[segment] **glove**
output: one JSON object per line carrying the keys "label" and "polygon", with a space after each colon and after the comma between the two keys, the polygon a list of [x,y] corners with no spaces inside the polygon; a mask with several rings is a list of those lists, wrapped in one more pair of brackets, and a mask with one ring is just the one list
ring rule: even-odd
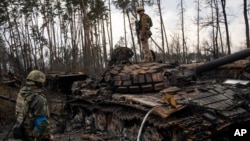
{"label": "glove", "polygon": [[146,39],[142,38],[141,37],[141,41],[144,41]]}

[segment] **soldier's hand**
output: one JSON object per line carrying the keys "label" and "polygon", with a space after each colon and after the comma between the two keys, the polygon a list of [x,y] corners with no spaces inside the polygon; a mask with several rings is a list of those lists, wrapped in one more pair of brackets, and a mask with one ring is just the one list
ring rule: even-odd
{"label": "soldier's hand", "polygon": [[141,37],[141,41],[144,41],[146,39],[142,38]]}

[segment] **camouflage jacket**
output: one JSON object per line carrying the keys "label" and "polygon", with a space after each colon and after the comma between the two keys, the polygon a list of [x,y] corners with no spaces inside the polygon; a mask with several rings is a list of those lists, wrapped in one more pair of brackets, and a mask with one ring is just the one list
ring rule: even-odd
{"label": "camouflage jacket", "polygon": [[150,22],[152,22],[150,17],[146,14],[144,14],[140,16],[140,21],[139,22],[140,26],[139,24],[140,28],[140,37],[143,38],[149,38],[150,34],[149,36],[148,33],[150,29],[150,27],[153,25],[150,25]]}
{"label": "camouflage jacket", "polygon": [[48,120],[49,114],[48,106],[47,101],[45,97],[42,93],[41,89],[31,89],[30,87],[24,86],[20,91],[17,97],[16,110],[17,120],[20,124],[24,119],[24,117],[26,117],[24,122],[25,132],[26,135],[31,137],[40,138],[48,138],[50,134],[50,124]]}

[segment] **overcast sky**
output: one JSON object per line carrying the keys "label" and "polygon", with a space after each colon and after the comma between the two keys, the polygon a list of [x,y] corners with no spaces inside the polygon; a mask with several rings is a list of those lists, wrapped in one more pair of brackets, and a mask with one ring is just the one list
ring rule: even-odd
{"label": "overcast sky", "polygon": [[[244,45],[245,37],[245,29],[242,4],[244,2],[241,0],[226,0],[227,8],[226,8],[228,16],[229,27],[230,37],[232,41],[233,50],[239,50],[240,47]],[[178,4],[179,0],[162,0],[162,11],[164,23],[167,30],[167,36],[171,36],[175,33],[180,29],[180,19],[179,10]],[[187,39],[187,43],[188,47],[192,48],[196,43],[197,36],[196,35],[197,31],[197,27],[194,23],[197,12],[196,3],[192,0],[184,0],[185,14],[184,12],[185,18],[185,27]],[[113,36],[114,40],[114,44],[116,44],[120,38],[120,37],[124,37],[123,18],[120,11],[113,9],[112,12]],[[160,43],[159,36],[159,17],[157,14],[157,6],[149,7],[146,6],[145,9],[147,14],[151,16],[154,24],[152,28],[153,33],[152,37]],[[209,11],[205,11],[203,7],[201,14],[204,18],[211,13]],[[209,32],[208,30],[201,30],[201,34],[205,37],[208,36]],[[127,32],[128,40],[130,37],[130,32],[127,27]],[[221,27],[224,28],[224,24],[221,24]]]}

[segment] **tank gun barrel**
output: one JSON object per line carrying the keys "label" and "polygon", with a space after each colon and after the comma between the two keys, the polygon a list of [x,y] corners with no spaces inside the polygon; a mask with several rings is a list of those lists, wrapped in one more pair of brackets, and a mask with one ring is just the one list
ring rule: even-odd
{"label": "tank gun barrel", "polygon": [[230,55],[225,56],[211,61],[203,64],[192,69],[186,70],[184,73],[185,76],[191,76],[199,74],[216,68],[224,65],[227,64],[234,62],[234,61],[242,59],[247,57],[250,56],[250,48],[246,48],[248,49],[245,49],[241,51],[234,53]]}

